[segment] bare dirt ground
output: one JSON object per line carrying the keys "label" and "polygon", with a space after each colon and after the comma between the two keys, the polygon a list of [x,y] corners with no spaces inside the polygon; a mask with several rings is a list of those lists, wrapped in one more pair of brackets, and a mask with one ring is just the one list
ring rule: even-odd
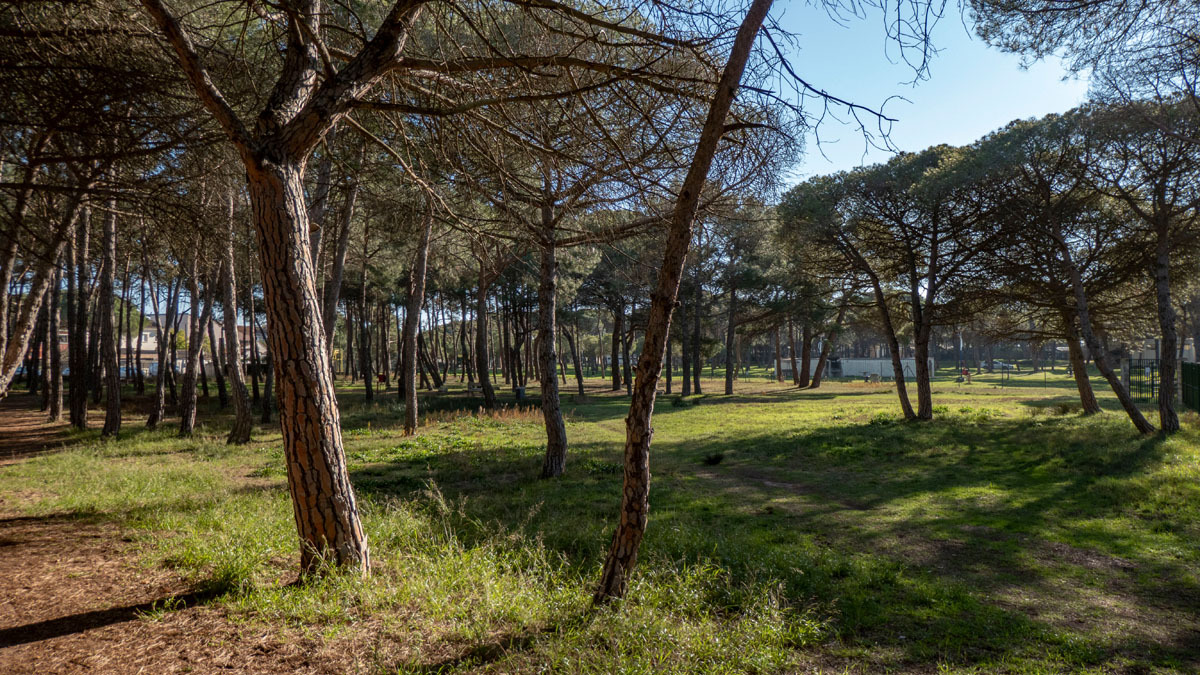
{"label": "bare dirt ground", "polygon": [[[360,671],[364,664],[347,651],[331,652],[323,641],[230,620],[219,607],[210,606],[172,573],[142,567],[127,537],[119,528],[60,516],[30,517],[18,513],[22,495],[0,495],[0,674],[89,673],[316,673]],[[0,401],[0,463],[7,464],[61,448],[68,438],[62,425],[48,425],[32,400]]]}
{"label": "bare dirt ground", "polygon": [[39,399],[26,395],[15,394],[0,400],[0,466],[61,448],[70,441],[66,433],[66,421],[56,424],[48,424],[46,413],[38,411]]}

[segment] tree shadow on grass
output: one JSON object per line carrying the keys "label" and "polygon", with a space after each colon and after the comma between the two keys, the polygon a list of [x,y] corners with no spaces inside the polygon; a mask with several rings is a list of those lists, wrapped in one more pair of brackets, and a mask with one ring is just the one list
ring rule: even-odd
{"label": "tree shadow on grass", "polygon": [[[973,414],[918,424],[892,422],[793,429],[707,440],[702,444],[659,436],[652,451],[652,513],[643,555],[644,565],[713,561],[737,579],[781,579],[789,603],[824,608],[845,640],[888,647],[922,663],[946,659],[969,663],[1030,649],[1058,650],[1060,657],[1082,665],[1117,654],[1166,662],[1185,660],[1193,643],[1186,626],[1176,631],[1133,630],[1124,642],[1072,628],[1002,599],[1024,594],[1056,599],[1057,586],[1086,587],[1071,574],[1097,576],[1109,597],[1133,604],[1132,621],[1177,616],[1200,603],[1187,564],[1143,552],[1145,531],[1089,530],[1088,523],[1126,515],[1140,489],[1134,482],[1164,459],[1160,439],[1143,439],[1117,423],[1076,418],[999,419]],[[436,456],[368,465],[354,471],[355,483],[366,496],[407,498],[432,481],[450,500],[461,500],[465,516],[455,524],[456,536],[471,546],[516,526],[534,534],[580,571],[593,570],[602,558],[616,518],[621,480],[620,447],[615,443],[573,443],[566,478],[538,481],[539,449],[460,450]],[[726,461],[707,467],[702,460],[719,453]]]}
{"label": "tree shadow on grass", "polygon": [[404,663],[404,672],[413,673],[428,673],[432,674],[454,672],[463,668],[483,668],[496,663],[513,654],[528,650],[534,646],[539,639],[580,626],[589,619],[586,613],[549,624],[537,630],[511,632],[466,646],[457,654],[425,663]]}

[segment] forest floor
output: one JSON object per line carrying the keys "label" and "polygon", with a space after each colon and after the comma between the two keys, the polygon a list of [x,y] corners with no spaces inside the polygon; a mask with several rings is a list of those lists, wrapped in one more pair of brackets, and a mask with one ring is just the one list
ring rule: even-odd
{"label": "forest floor", "polygon": [[294,585],[296,552],[277,428],[263,424],[251,445],[232,449],[222,442],[224,419],[213,401],[197,436],[178,440],[169,424],[151,433],[132,412],[119,442],[43,424],[30,399],[15,394],[0,405],[0,672],[774,672],[1155,673],[1200,671],[1200,417],[1186,414],[1182,433],[1170,439],[1138,437],[1107,396],[1106,415],[1079,417],[1069,379],[1042,373],[959,385],[946,378],[935,385],[936,421],[917,425],[900,422],[892,387],[847,381],[800,392],[757,377],[739,381],[737,395],[662,396],[656,414],[650,525],[630,598],[596,611],[588,604],[617,510],[625,397],[590,379],[587,397],[564,394],[571,445],[567,477],[538,481],[542,433],[539,410],[511,401],[498,413],[482,414],[461,390],[425,399],[425,424],[416,438],[402,437],[394,391],[366,404],[360,386],[341,391],[347,455],[372,545],[374,571],[368,579],[340,576]]}

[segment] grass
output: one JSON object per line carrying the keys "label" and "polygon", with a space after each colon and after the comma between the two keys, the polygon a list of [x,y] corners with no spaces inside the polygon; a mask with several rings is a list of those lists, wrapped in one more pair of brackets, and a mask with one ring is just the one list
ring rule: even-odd
{"label": "grass", "polygon": [[791,672],[1189,672],[1200,664],[1200,433],[1195,415],[1186,415],[1183,432],[1169,439],[1139,437],[1106,396],[1107,415],[1080,417],[1065,375],[977,376],[970,386],[943,377],[935,386],[935,422],[903,424],[891,386],[842,381],[799,393],[754,376],[742,380],[735,396],[662,397],[656,412],[650,525],[628,601],[594,612],[589,599],[617,515],[626,397],[604,393],[597,378],[585,402],[566,406],[571,445],[566,478],[538,481],[543,437],[539,411],[512,403],[497,413],[479,414],[460,391],[432,398],[419,436],[403,438],[393,391],[368,406],[353,386],[341,391],[347,457],[371,542],[376,571],[366,580],[338,575],[295,587],[296,544],[277,431],[259,428],[254,445],[233,449],[222,444],[222,420],[214,415],[196,440],[180,441],[167,432],[135,431],[116,444],[83,439],[72,449],[0,468],[0,490],[21,495],[30,514],[67,514],[116,522],[133,530],[146,564],[177,569],[240,621],[298,630],[327,640],[367,645],[374,672]]}

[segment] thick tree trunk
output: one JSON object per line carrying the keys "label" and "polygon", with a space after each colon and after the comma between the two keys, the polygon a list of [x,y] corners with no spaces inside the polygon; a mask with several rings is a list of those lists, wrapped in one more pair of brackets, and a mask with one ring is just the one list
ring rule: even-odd
{"label": "thick tree trunk", "polygon": [[114,280],[116,260],[116,227],[115,200],[110,198],[104,220],[98,310],[101,324],[100,337],[104,376],[104,387],[106,399],[106,414],[101,436],[106,438],[118,435],[121,427],[121,393],[119,373],[119,362],[113,318],[114,290]]}
{"label": "thick tree trunk", "polygon": [[918,408],[915,419],[924,420],[932,419],[931,373],[928,362],[929,356],[929,347],[932,330],[931,326],[926,325],[918,329],[914,341],[915,380],[917,385],[918,401]]}
{"label": "thick tree trunk", "polygon": [[538,296],[539,314],[539,335],[538,348],[540,367],[541,407],[546,431],[547,441],[541,477],[550,478],[561,476],[565,470],[567,448],[568,444],[560,405],[557,374],[557,358],[555,350],[555,337],[557,333],[556,310],[557,273],[558,267],[554,237],[553,215],[549,204],[542,207],[542,241],[540,259]]}
{"label": "thick tree trunk", "polygon": [[1080,344],[1079,332],[1076,326],[1076,317],[1069,312],[1064,311],[1062,317],[1072,372],[1080,397],[1083,414],[1088,415],[1099,413],[1101,409],[1095,396],[1087,371],[1087,363]]}
{"label": "thick tree trunk", "polygon": [[413,266],[410,274],[408,302],[405,319],[405,336],[403,350],[403,359],[405,371],[401,375],[405,410],[404,425],[404,435],[416,434],[418,420],[418,401],[416,387],[416,375],[418,367],[418,338],[421,309],[424,301],[428,252],[432,228],[432,203],[427,203],[427,209]]}
{"label": "thick tree trunk", "polygon": [[260,252],[269,344],[278,386],[279,415],[288,470],[288,479],[301,545],[301,569],[306,573],[317,571],[326,563],[358,568],[365,573],[369,568],[369,551],[346,467],[338,409],[314,279],[302,180],[303,164],[263,153],[247,164],[250,197]]}
{"label": "thick tree trunk", "polygon": [[[306,156],[355,98],[375,83],[395,63],[422,3],[397,3],[354,58],[318,88],[319,44],[291,22],[281,74],[251,133],[215,87],[187,33],[161,0],[142,0],[143,6],[172,46],[184,72],[201,101],[225,131],[245,163],[260,252],[270,352],[279,382],[280,420],[290,488],[301,545],[301,563],[304,573],[320,570],[326,563],[369,570],[369,552],[346,468],[336,397],[315,283],[308,218],[302,181]],[[288,19],[319,30],[320,5],[298,6]]]}
{"label": "thick tree trunk", "polygon": [[597,603],[624,596],[647,525],[650,476],[649,449],[653,434],[651,423],[657,382],[669,333],[670,323],[689,246],[700,194],[724,127],[726,117],[755,38],[771,4],[771,0],[754,0],[739,30],[710,108],[693,160],[678,196],[668,230],[663,263],[660,268],[647,319],[645,343],[638,365],[637,383],[627,418],[622,499],[620,517],[594,598]]}

